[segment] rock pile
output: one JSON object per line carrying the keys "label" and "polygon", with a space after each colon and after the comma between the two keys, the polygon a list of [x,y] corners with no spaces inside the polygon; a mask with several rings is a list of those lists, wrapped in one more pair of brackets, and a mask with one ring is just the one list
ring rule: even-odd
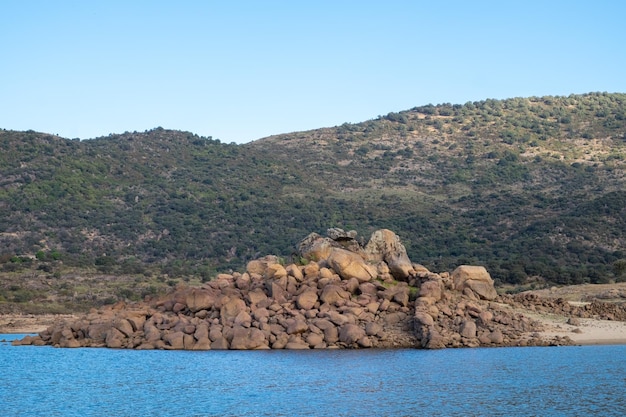
{"label": "rock pile", "polygon": [[529,293],[521,293],[514,296],[502,296],[502,300],[510,305],[515,305],[532,311],[543,312],[581,318],[588,318],[604,320],[626,321],[626,304],[604,303],[596,299],[581,305],[572,305],[563,298],[547,299],[542,298],[535,294]]}
{"label": "rock pile", "polygon": [[541,324],[519,313],[514,313],[508,304],[502,303],[493,286],[493,281],[484,267],[470,266],[460,266],[450,275],[446,273],[438,274],[426,272],[418,272],[419,282],[419,292],[415,304],[414,328],[421,347],[428,348],[492,346],[532,346],[552,344],[571,344],[569,340],[557,340],[545,341],[537,332],[544,330]]}
{"label": "rock pile", "polygon": [[119,303],[90,313],[80,319],[58,322],[37,336],[23,339],[15,344],[51,345],[61,347],[107,347],[111,348],[204,350],[213,349],[300,349],[418,347],[428,348],[492,346],[541,345],[549,343],[536,336],[542,325],[519,314],[513,314],[506,304],[500,303],[489,274],[483,267],[461,266],[452,273],[435,274],[420,265],[411,263],[398,237],[389,230],[377,230],[365,246],[356,242],[356,233],[331,228],[326,238],[312,233],[300,243],[301,256],[309,262],[285,266],[273,255],[249,262],[244,273],[221,274],[201,287],[180,287],[166,297],[133,304]]}

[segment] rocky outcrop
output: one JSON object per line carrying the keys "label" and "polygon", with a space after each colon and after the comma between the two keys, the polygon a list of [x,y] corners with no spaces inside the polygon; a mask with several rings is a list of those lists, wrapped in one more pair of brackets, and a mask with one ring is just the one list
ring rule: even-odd
{"label": "rocky outcrop", "polygon": [[[467,291],[469,287],[459,283],[458,273],[450,275],[446,273],[438,274],[422,271],[417,274],[417,283],[419,290],[414,309],[414,330],[421,347],[427,348],[495,346],[532,346],[552,344],[571,344],[571,340],[565,339],[544,340],[539,334],[544,328],[540,323],[514,310],[496,294],[493,298],[490,291],[486,291],[487,297],[479,296],[483,292]],[[476,269],[482,275],[487,272],[481,267]],[[484,278],[481,282],[486,286],[489,281]],[[491,280],[491,288],[495,291]]]}
{"label": "rocky outcrop", "polygon": [[391,231],[386,229],[375,231],[368,242],[363,248],[356,239],[356,231],[345,232],[340,229],[334,228],[327,231],[327,237],[323,237],[315,233],[309,234],[299,245],[299,250],[304,258],[313,261],[326,263],[338,272],[340,276],[348,279],[354,276],[363,282],[377,276],[376,265],[380,268],[384,264],[385,271],[398,280],[407,280],[415,271],[403,245],[397,235]]}
{"label": "rocky outcrop", "polygon": [[[249,262],[244,273],[221,274],[201,287],[180,287],[167,296],[132,304],[120,303],[91,312],[80,319],[59,321],[35,337],[26,338],[16,344],[50,345],[62,347],[108,347],[112,348],[205,350],[214,349],[300,349],[412,347],[433,348],[456,347],[538,345],[548,343],[533,334],[541,329],[541,325],[520,314],[513,314],[505,301],[499,299],[487,271],[481,267],[459,267],[452,275],[432,273],[422,266],[411,264],[399,239],[389,230],[378,231],[364,248],[356,241],[354,233],[332,228],[327,237],[311,234],[300,245],[302,258],[310,260],[302,264],[282,265],[274,255]],[[561,340],[553,343],[568,343]]]}

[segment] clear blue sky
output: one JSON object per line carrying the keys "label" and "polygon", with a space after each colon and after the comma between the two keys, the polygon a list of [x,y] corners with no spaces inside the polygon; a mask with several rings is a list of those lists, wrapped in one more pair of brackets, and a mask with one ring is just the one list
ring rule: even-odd
{"label": "clear blue sky", "polygon": [[73,1],[0,0],[0,128],[39,131],[84,139],[157,127],[185,130],[231,142],[243,143],[270,135],[364,121],[392,111],[406,110],[415,106],[448,102],[461,104],[482,99],[571,94],[597,91],[626,92],[626,2],[613,1],[478,1],[324,1],[184,1],[81,0]]}

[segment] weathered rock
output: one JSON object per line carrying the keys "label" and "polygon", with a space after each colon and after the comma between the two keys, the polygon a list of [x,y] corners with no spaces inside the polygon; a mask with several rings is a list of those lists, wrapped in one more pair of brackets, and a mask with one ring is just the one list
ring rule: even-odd
{"label": "weathered rock", "polygon": [[331,269],[325,267],[321,267],[319,271],[319,278],[318,282],[321,284],[323,280],[329,280],[333,279],[336,275]]}
{"label": "weathered rock", "polygon": [[397,303],[404,307],[408,306],[409,302],[409,298],[410,290],[406,283],[401,283],[405,285],[400,285],[400,284],[395,287],[395,290],[393,295],[392,300]]}
{"label": "weathered rock", "polygon": [[270,317],[270,313],[268,309],[264,308],[257,308],[252,311],[252,316],[254,320],[260,323],[267,322],[268,318]]}
{"label": "weathered rock", "polygon": [[444,288],[442,282],[437,280],[430,280],[422,283],[419,289],[418,296],[421,297],[429,297],[437,301],[441,299]]}
{"label": "weathered rock", "polygon": [[286,269],[289,275],[289,276],[293,276],[298,282],[300,282],[304,280],[304,276],[302,271],[299,267],[294,264],[292,264],[288,266],[287,265]]}
{"label": "weathered rock", "polygon": [[288,325],[286,330],[287,334],[291,335],[292,334],[300,334],[306,332],[308,329],[308,325],[305,320],[297,319],[291,319],[289,320],[288,321]]}
{"label": "weathered rock", "polygon": [[112,348],[122,348],[124,340],[126,338],[124,334],[115,328],[111,328],[107,333],[105,341],[107,347]]}
{"label": "weathered rock", "polygon": [[358,326],[354,324],[346,324],[341,326],[339,330],[339,341],[348,345],[351,345],[358,342],[358,341],[366,336],[365,330]]}
{"label": "weathered rock", "polygon": [[423,340],[422,345],[424,348],[431,349],[440,349],[445,348],[448,343],[448,341],[442,334],[432,328],[427,334]]}
{"label": "weathered rock", "polygon": [[374,296],[378,295],[377,294],[378,289],[377,289],[376,285],[370,282],[364,282],[359,285],[359,290],[362,294],[366,294]]}
{"label": "weathered rock", "polygon": [[365,330],[367,335],[370,336],[375,336],[382,337],[384,334],[384,330],[383,326],[378,323],[374,322],[368,322],[366,325]]}
{"label": "weathered rock", "polygon": [[318,301],[318,295],[316,289],[309,289],[302,293],[297,297],[296,302],[298,308],[308,310],[312,309]]}
{"label": "weathered rock", "polygon": [[359,289],[360,285],[360,281],[356,278],[352,278],[344,282],[344,287],[348,292],[352,294],[356,294]]}
{"label": "weathered rock", "polygon": [[461,265],[455,269],[452,274],[452,279],[454,283],[454,288],[458,291],[462,291],[467,287],[481,298],[487,300],[493,300],[497,298],[497,293],[494,286],[494,282],[485,268],[481,266],[477,266]]}
{"label": "weathered rock", "polygon": [[351,241],[356,239],[357,233],[355,230],[345,231],[343,229],[334,227],[327,229],[327,236],[331,239],[335,241]]}
{"label": "weathered rock", "polygon": [[161,339],[161,331],[155,326],[153,322],[147,320],[143,327],[144,333],[144,340],[147,342],[156,342],[156,341]]}
{"label": "weathered rock", "polygon": [[326,312],[326,314],[329,320],[333,323],[338,326],[341,326],[352,321],[350,319],[347,315],[345,315],[333,310]]}
{"label": "weathered rock", "polygon": [[196,340],[200,341],[201,340],[205,339],[209,340],[209,328],[207,323],[202,323],[195,327],[195,330],[193,334]]}
{"label": "weathered rock", "polygon": [[241,326],[247,328],[249,328],[252,324],[252,318],[250,314],[246,311],[244,310],[245,311],[240,311],[238,315],[235,318],[233,322],[234,325]]}
{"label": "weathered rock", "polygon": [[401,322],[405,320],[407,316],[406,313],[405,313],[399,311],[395,312],[389,313],[384,316],[384,323],[387,325],[394,325]]}
{"label": "weathered rock", "polygon": [[361,282],[366,282],[376,277],[377,273],[373,267],[367,264],[363,258],[357,254],[341,248],[333,248],[330,253],[327,259],[329,266],[333,269],[344,279],[348,280],[352,278],[355,278]]}
{"label": "weathered rock", "polygon": [[188,293],[186,299],[186,304],[191,312],[196,312],[198,311],[212,308],[215,303],[216,293],[207,289],[197,288],[192,288]]}
{"label": "weathered rock", "polygon": [[333,345],[339,341],[339,335],[338,328],[333,326],[323,330],[324,338],[325,342],[329,345]]}
{"label": "weathered rock", "polygon": [[407,255],[406,248],[402,244],[398,236],[393,232],[387,229],[382,229],[374,232],[365,248],[365,252],[369,261],[375,263],[383,261],[387,264],[392,275],[398,280],[406,280],[410,274],[414,273],[413,265]]}
{"label": "weathered rock", "polygon": [[272,255],[268,255],[263,258],[258,259],[248,262],[246,269],[251,276],[255,274],[258,275],[263,276],[265,273],[269,264],[273,264],[277,263],[277,257]]}
{"label": "weathered rock", "polygon": [[251,306],[259,305],[260,304],[266,301],[268,297],[267,296],[264,291],[260,288],[255,288],[257,289],[252,290],[247,293],[247,298]]}
{"label": "weathered rock", "polygon": [[309,262],[304,266],[303,271],[304,274],[307,279],[311,279],[317,277],[320,271],[320,267],[318,263],[314,262]]}
{"label": "weathered rock", "polygon": [[229,344],[225,337],[219,337],[211,343],[211,349],[214,350],[225,350],[229,349]]}
{"label": "weathered rock", "polygon": [[279,280],[288,276],[288,274],[284,266],[278,263],[272,263],[267,265],[264,276],[268,279]]}
{"label": "weathered rock", "polygon": [[486,325],[493,320],[493,313],[490,311],[483,311],[479,313],[480,322],[484,325]]}
{"label": "weathered rock", "polygon": [[415,318],[416,322],[422,325],[428,326],[432,326],[434,325],[434,321],[432,317],[428,313],[421,311],[417,311],[415,314]]}
{"label": "weathered rock", "polygon": [[476,324],[473,320],[466,320],[462,323],[460,333],[462,337],[469,338],[475,338],[477,329]]}
{"label": "weathered rock", "polygon": [[377,313],[379,310],[381,303],[376,301],[375,302],[371,302],[366,305],[367,310],[372,313]]}
{"label": "weathered rock", "polygon": [[172,310],[174,313],[178,313],[182,311],[186,308],[186,305],[183,303],[177,302],[173,304],[172,309]]}
{"label": "weathered rock", "polygon": [[220,319],[222,325],[232,325],[235,319],[240,312],[245,311],[246,307],[245,303],[242,299],[234,298],[229,300],[223,304],[220,310]]}
{"label": "weathered rock", "polygon": [[[113,318],[109,317],[107,318],[103,318],[92,321],[88,327],[87,333],[87,337],[92,340],[96,342],[105,342],[108,332],[113,326],[112,322]],[[52,344],[55,344],[54,340],[51,340]]]}
{"label": "weathered rock", "polygon": [[201,339],[203,340],[197,340],[197,341],[193,347],[192,350],[211,350],[211,344],[210,340],[206,339]]}
{"label": "weathered rock", "polygon": [[309,344],[301,340],[297,340],[295,341],[290,341],[286,344],[284,348],[286,349],[293,350],[305,350],[310,349],[310,348]]}
{"label": "weathered rock", "polygon": [[574,317],[570,317],[567,321],[567,324],[574,326],[580,326],[581,324],[581,323],[580,319]]}
{"label": "weathered rock", "polygon": [[237,277],[235,283],[237,288],[244,291],[248,291],[250,288],[251,283],[252,279],[249,273],[247,272],[246,272]]}
{"label": "weathered rock", "polygon": [[334,285],[326,285],[322,291],[320,296],[320,300],[325,303],[333,305],[337,305],[340,304],[346,300],[349,299],[350,295],[347,291],[343,290],[341,287]]}
{"label": "weathered rock", "polygon": [[275,281],[270,281],[268,285],[268,292],[269,296],[273,298],[276,303],[282,304],[287,302],[289,295],[286,289],[286,284],[284,287],[279,283]]}
{"label": "weathered rock", "polygon": [[260,330],[256,328],[246,328],[238,326],[233,329],[233,338],[230,344],[230,349],[239,350],[244,350],[257,349],[261,347],[268,347],[264,333]]}
{"label": "weathered rock", "polygon": [[504,341],[504,337],[502,333],[499,329],[495,329],[495,330],[491,332],[489,336],[490,338],[491,343],[496,344],[502,344]]}
{"label": "weathered rock", "polygon": [[[35,339],[36,338],[30,335],[26,335],[23,339],[16,339],[11,342],[12,347],[13,346],[25,346],[32,345]],[[40,336],[35,336],[38,337]]]}
{"label": "weathered rock", "polygon": [[332,239],[324,238],[316,233],[311,233],[304,239],[300,243],[298,248],[303,258],[315,262],[324,261],[328,258],[333,247]]}
{"label": "weathered rock", "polygon": [[123,337],[128,337],[132,335],[134,331],[133,327],[127,319],[121,318],[119,318],[114,321],[113,326],[118,330],[125,336]]}
{"label": "weathered rock", "polygon": [[214,325],[210,327],[209,332],[209,339],[213,342],[223,337],[222,329],[222,325]]}
{"label": "weathered rock", "polygon": [[365,336],[363,337],[357,341],[358,346],[362,348],[369,348],[373,347],[373,344],[371,338],[367,336]]}
{"label": "weathered rock", "polygon": [[310,347],[315,348],[317,347],[321,347],[324,343],[324,336],[319,334],[314,333],[310,333],[306,338],[306,343],[308,343]]}

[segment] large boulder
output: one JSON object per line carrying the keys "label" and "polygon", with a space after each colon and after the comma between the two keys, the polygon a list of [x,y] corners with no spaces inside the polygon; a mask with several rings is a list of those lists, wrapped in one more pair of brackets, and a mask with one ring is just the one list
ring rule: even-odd
{"label": "large boulder", "polygon": [[123,318],[118,318],[113,322],[113,326],[119,331],[126,337],[130,337],[134,332],[133,326],[131,324],[127,319]]}
{"label": "large boulder", "polygon": [[476,336],[477,328],[476,323],[472,320],[469,319],[464,321],[461,325],[460,332],[461,336],[467,338],[475,338]]}
{"label": "large boulder", "polygon": [[327,235],[333,242],[333,246],[343,248],[353,252],[361,254],[363,253],[363,249],[359,242],[356,240],[357,232],[353,230],[348,231],[338,228],[331,228],[327,230]]}
{"label": "large boulder", "polygon": [[163,340],[167,343],[170,348],[176,350],[180,350],[184,349],[185,345],[184,343],[185,335],[184,333],[180,331],[169,333],[163,336]]}
{"label": "large boulder", "polygon": [[273,255],[267,255],[267,256],[248,262],[246,269],[249,274],[264,275],[266,271],[269,264],[274,264],[278,262],[278,258]]}
{"label": "large boulder", "polygon": [[262,288],[257,288],[247,293],[247,298],[251,306],[255,306],[261,303],[262,303],[266,302],[268,298],[266,294],[263,290]]}
{"label": "large boulder", "polygon": [[487,271],[483,266],[479,266],[461,265],[454,270],[452,274],[454,289],[461,292],[468,288],[481,298],[487,300],[493,300],[497,298],[497,293],[494,286],[494,282]]}
{"label": "large boulder", "polygon": [[330,253],[334,245],[332,239],[323,237],[316,233],[312,233],[300,242],[298,248],[302,257],[311,261],[317,262],[326,260],[330,255]]}
{"label": "large boulder", "polygon": [[364,337],[366,336],[365,330],[358,326],[354,324],[344,324],[339,330],[339,340],[347,345],[351,345],[354,343],[356,343]]}
{"label": "large boulder", "polygon": [[197,288],[193,288],[187,293],[186,300],[186,304],[190,311],[195,313],[195,312],[206,309],[210,309],[215,303],[216,296],[215,292],[211,291],[207,289]]}
{"label": "large boulder", "polygon": [[408,257],[405,246],[400,241],[399,237],[393,232],[387,229],[382,229],[374,232],[365,248],[365,252],[367,256],[368,261],[375,263],[383,261],[388,265],[390,272],[396,280],[406,280],[410,274],[414,273],[414,269],[412,263]]}
{"label": "large boulder", "polygon": [[220,314],[221,324],[225,326],[233,324],[235,319],[241,312],[246,310],[246,304],[242,299],[238,298],[233,298],[224,303],[220,310]]}
{"label": "large boulder", "polygon": [[301,309],[308,310],[312,309],[318,301],[318,295],[316,290],[311,288],[303,292],[297,297],[296,302],[297,306]]}
{"label": "large boulder", "polygon": [[336,285],[331,284],[324,287],[321,293],[320,298],[321,301],[330,305],[336,305],[341,304],[346,300],[350,298],[350,293],[344,290],[340,287]]}
{"label": "large boulder", "polygon": [[244,350],[264,348],[269,348],[264,334],[261,330],[254,328],[246,328],[238,326],[233,329],[233,338],[229,349],[238,350]]}
{"label": "large boulder", "polygon": [[365,282],[369,281],[377,276],[376,269],[367,263],[362,257],[355,253],[342,248],[333,248],[331,251],[327,261],[330,267],[338,273],[343,279],[348,280],[352,278],[355,278],[361,282]]}
{"label": "large boulder", "polygon": [[444,290],[443,283],[439,280],[431,280],[423,282],[420,286],[418,296],[421,297],[427,297],[431,298],[435,301],[439,301],[442,297]]}
{"label": "large boulder", "polygon": [[288,274],[284,266],[279,263],[272,263],[268,264],[264,274],[265,278],[270,279],[276,280],[280,280],[287,277]]}

